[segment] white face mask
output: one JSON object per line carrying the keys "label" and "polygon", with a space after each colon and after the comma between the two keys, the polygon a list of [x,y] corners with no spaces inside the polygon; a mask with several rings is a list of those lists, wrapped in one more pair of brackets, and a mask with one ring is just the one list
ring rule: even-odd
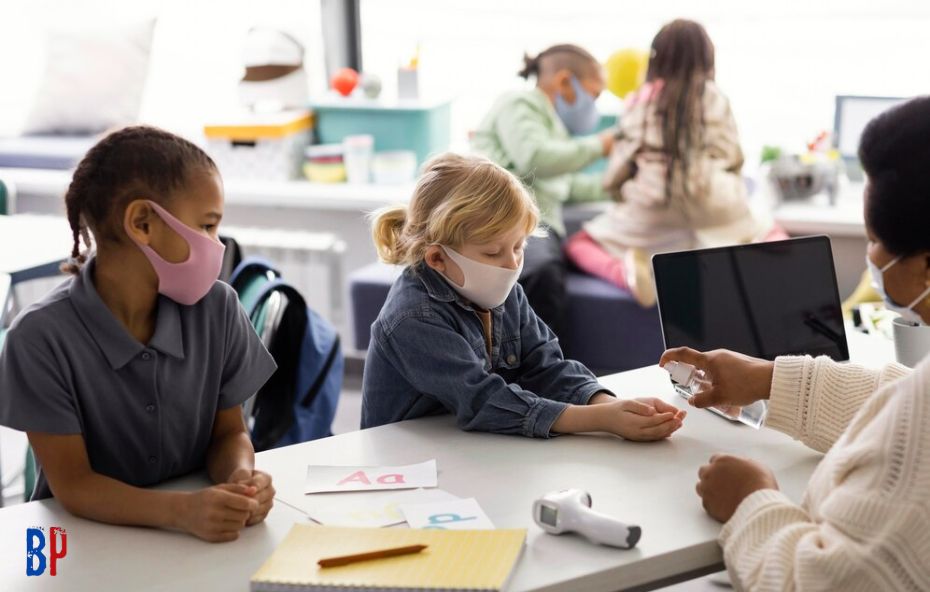
{"label": "white face mask", "polygon": [[504,303],[518,279],[523,267],[522,259],[518,268],[513,270],[496,266],[484,264],[466,257],[447,247],[440,245],[446,255],[458,265],[464,275],[464,285],[459,285],[442,274],[443,278],[463,297],[480,307],[488,310],[498,307]]}
{"label": "white face mask", "polygon": [[905,306],[900,305],[893,301],[884,289],[883,276],[886,271],[901,260],[901,257],[897,257],[885,265],[881,269],[866,255],[866,261],[872,280],[872,286],[882,298],[887,309],[899,314],[904,320],[917,325],[923,325],[925,324],[921,316],[913,309],[919,302],[930,294],[930,285],[915,299],[909,305]]}

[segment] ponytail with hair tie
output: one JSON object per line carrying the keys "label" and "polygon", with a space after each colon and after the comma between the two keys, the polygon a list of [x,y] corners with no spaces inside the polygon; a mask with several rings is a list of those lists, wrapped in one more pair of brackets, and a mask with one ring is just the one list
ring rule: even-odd
{"label": "ponytail with hair tie", "polygon": [[532,57],[528,54],[524,52],[523,60],[524,64],[522,69],[518,73],[519,76],[527,80],[532,76],[538,76],[539,74],[540,66],[539,61],[542,54],[537,55],[536,57]]}

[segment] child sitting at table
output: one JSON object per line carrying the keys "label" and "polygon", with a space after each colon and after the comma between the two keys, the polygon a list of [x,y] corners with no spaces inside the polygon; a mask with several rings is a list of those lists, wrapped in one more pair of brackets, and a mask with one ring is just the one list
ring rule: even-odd
{"label": "child sitting at table", "polygon": [[526,239],[537,230],[538,210],[532,197],[515,176],[485,158],[444,154],[427,163],[408,206],[397,206],[375,213],[372,237],[383,261],[407,266],[392,288],[374,325],[364,372],[362,428],[442,413],[454,413],[460,429],[543,437],[561,433],[604,431],[633,440],[655,440],[668,437],[681,426],[685,412],[656,398],[619,400],[606,390],[583,364],[564,359],[555,334],[535,315],[517,281],[522,266]]}
{"label": "child sitting at table", "polygon": [[[217,235],[224,204],[222,180],[212,159],[193,143],[153,127],[134,126],[111,133],[94,146],[79,163],[64,199],[74,241],[71,261],[66,267],[74,276],[16,317],[0,354],[0,424],[26,432],[39,468],[32,499],[55,497],[65,509],[78,516],[107,523],[179,529],[212,542],[235,540],[243,527],[263,521],[274,501],[270,475],[254,469],[254,452],[240,407],[275,372],[275,363],[255,333],[232,288],[217,280],[225,250]],[[204,468],[215,485],[194,491],[152,490],[150,486]]]}
{"label": "child sitting at table", "polygon": [[742,175],[743,155],[730,103],[715,83],[714,47],[704,28],[694,21],[676,20],[663,27],[654,39],[645,85],[628,99],[621,123],[621,127],[603,182],[616,201],[610,210],[589,222],[565,244],[566,256],[584,271],[607,280],[630,292],[642,306],[652,306],[656,301],[649,257],[658,252],[787,238],[771,221],[761,220],[750,211]]}

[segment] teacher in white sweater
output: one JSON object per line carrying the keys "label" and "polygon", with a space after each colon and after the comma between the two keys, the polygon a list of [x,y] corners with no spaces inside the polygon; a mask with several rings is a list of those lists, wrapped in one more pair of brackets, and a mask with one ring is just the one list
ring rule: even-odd
{"label": "teacher in white sweater", "polygon": [[[770,401],[765,425],[788,434],[826,455],[812,476],[800,505],[781,493],[771,471],[753,460],[719,453],[700,469],[697,490],[709,515],[725,523],[719,539],[733,584],[739,590],[834,590],[851,591],[930,590],[930,359],[926,358],[912,371],[895,363],[875,371],[853,364],[839,364],[826,357],[778,357],[773,363],[722,350],[703,353],[683,348],[666,351],[660,364],[676,359],[703,368],[713,377],[713,385],[692,399],[694,406],[745,405],[761,399]],[[866,257],[876,285],[890,307],[917,322],[930,325],[930,97],[920,97],[881,114],[866,126],[858,153],[868,179],[865,195],[865,220],[870,242]]]}

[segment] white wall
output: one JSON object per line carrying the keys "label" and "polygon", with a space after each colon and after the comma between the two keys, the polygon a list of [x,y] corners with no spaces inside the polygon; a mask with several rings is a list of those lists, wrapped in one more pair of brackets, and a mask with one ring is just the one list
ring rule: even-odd
{"label": "white wall", "polygon": [[324,84],[319,0],[0,0],[0,136],[17,133],[27,115],[45,67],[44,44],[48,32],[68,28],[117,27],[121,25],[157,17],[148,81],[141,110],[142,120],[193,137],[199,136],[205,119],[235,107],[237,103],[236,85],[242,74],[241,50],[244,37],[250,26],[261,25],[282,28],[299,38],[306,47],[305,65],[310,75],[312,87],[319,91]]}
{"label": "white wall", "polygon": [[393,81],[393,69],[408,57],[418,39],[422,45],[422,77],[426,88],[437,93],[453,93],[460,98],[454,110],[454,133],[461,142],[500,91],[521,83],[515,77],[524,50],[534,53],[554,43],[571,42],[583,45],[603,60],[615,49],[631,46],[647,48],[661,25],[676,17],[694,18],[704,23],[717,48],[717,80],[732,101],[749,161],[755,164],[762,144],[780,144],[798,151],[822,129],[832,129],[835,94],[909,96],[930,90],[927,37],[930,26],[930,3],[914,0],[782,0],[778,2],[654,0],[650,2],[590,0],[390,0],[362,0],[363,63]]}

